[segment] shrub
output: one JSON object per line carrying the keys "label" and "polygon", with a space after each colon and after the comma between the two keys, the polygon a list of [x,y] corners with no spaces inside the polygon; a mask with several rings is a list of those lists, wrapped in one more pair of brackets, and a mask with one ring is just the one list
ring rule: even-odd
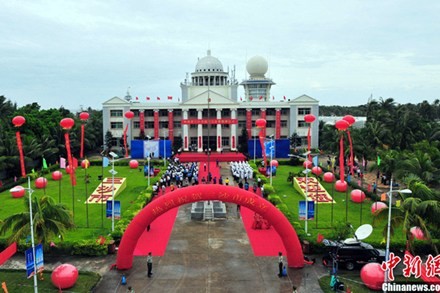
{"label": "shrub", "polygon": [[72,255],[91,256],[100,256],[107,255],[108,251],[108,246],[104,244],[102,245],[101,245],[95,241],[89,240],[82,240],[79,242],[75,243],[75,244],[72,248],[71,253]]}
{"label": "shrub", "polygon": [[279,196],[274,194],[275,195],[270,195],[268,196],[268,200],[274,205],[276,206],[283,203],[280,198]]}

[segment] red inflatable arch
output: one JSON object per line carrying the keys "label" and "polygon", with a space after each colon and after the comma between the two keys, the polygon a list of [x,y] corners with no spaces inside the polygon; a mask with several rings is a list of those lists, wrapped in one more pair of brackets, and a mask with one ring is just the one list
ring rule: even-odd
{"label": "red inflatable arch", "polygon": [[265,199],[253,193],[237,187],[209,184],[182,188],[160,197],[154,200],[135,216],[127,228],[121,240],[117,255],[116,266],[119,270],[131,269],[133,261],[133,253],[139,238],[145,230],[148,225],[156,218],[171,209],[182,205],[194,202],[208,200],[218,200],[226,202],[235,203],[248,208],[258,213],[270,222],[281,238],[286,249],[287,255],[288,266],[294,268],[302,268],[304,265],[304,258],[298,237],[293,227],[284,215],[278,209]]}

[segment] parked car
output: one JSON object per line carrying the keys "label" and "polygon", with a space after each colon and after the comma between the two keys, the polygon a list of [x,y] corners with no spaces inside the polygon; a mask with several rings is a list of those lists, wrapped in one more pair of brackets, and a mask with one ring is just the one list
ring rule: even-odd
{"label": "parked car", "polygon": [[365,264],[371,262],[375,262],[380,263],[385,261],[385,251],[380,249],[376,249],[371,245],[367,243],[350,238],[344,241],[333,241],[325,239],[323,242],[326,246],[328,250],[326,254],[323,256],[322,261],[323,265],[328,266],[332,266],[334,260],[337,264],[339,268],[342,266],[351,271],[356,268],[359,268]]}

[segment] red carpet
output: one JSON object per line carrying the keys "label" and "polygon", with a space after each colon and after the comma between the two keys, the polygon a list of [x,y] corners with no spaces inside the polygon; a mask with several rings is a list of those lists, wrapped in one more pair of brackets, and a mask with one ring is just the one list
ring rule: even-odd
{"label": "red carpet", "polygon": [[[226,152],[222,153],[212,152],[209,157],[210,161],[215,162],[218,160],[220,162],[243,161],[247,160],[246,159],[246,157],[241,153],[230,152]],[[175,156],[179,158],[180,162],[196,162],[207,161],[209,156],[204,153],[192,152],[184,152]]]}
{"label": "red carpet", "polygon": [[246,231],[252,248],[255,256],[277,256],[279,251],[286,255],[286,251],[280,237],[273,227],[269,229],[265,230],[265,229],[260,230],[252,229],[252,225],[254,220],[254,212],[251,210],[241,206],[241,211],[240,211],[244,226]]}
{"label": "red carpet", "polygon": [[[199,170],[198,174],[199,184],[203,184],[202,183],[201,179],[204,177],[207,181],[208,177],[208,169],[211,174],[212,178],[216,177],[218,184],[218,180],[220,176],[220,167],[217,167],[216,165],[216,161],[210,161],[209,163],[207,162],[200,162],[199,166]],[[206,172],[205,169],[205,163],[206,165]]]}

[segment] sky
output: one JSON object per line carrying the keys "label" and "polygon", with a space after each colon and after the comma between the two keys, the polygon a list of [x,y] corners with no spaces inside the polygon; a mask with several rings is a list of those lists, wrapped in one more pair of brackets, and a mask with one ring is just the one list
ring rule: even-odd
{"label": "sky", "polygon": [[[276,83],[270,91],[277,101],[284,96],[294,98],[306,94],[320,101],[320,105],[359,105],[367,103],[369,98],[380,99],[392,98],[398,103],[432,102],[440,97],[440,1],[386,0],[321,0],[299,1],[295,0],[251,1],[154,0],[100,1],[89,0],[61,1],[33,1],[0,1],[0,94],[20,106],[35,102],[45,109],[62,107],[73,110],[85,108],[101,109],[103,102],[115,96],[124,97],[128,88],[134,99],[137,95],[142,102],[148,96],[165,98],[171,95],[175,101],[181,97],[180,83],[184,81],[186,74],[194,72],[197,60],[205,56],[208,49],[221,61],[225,70],[236,67],[236,78],[240,82],[247,78],[246,61],[257,54],[268,60],[269,70],[266,75]],[[237,94],[244,97],[244,89],[240,87]]]}

